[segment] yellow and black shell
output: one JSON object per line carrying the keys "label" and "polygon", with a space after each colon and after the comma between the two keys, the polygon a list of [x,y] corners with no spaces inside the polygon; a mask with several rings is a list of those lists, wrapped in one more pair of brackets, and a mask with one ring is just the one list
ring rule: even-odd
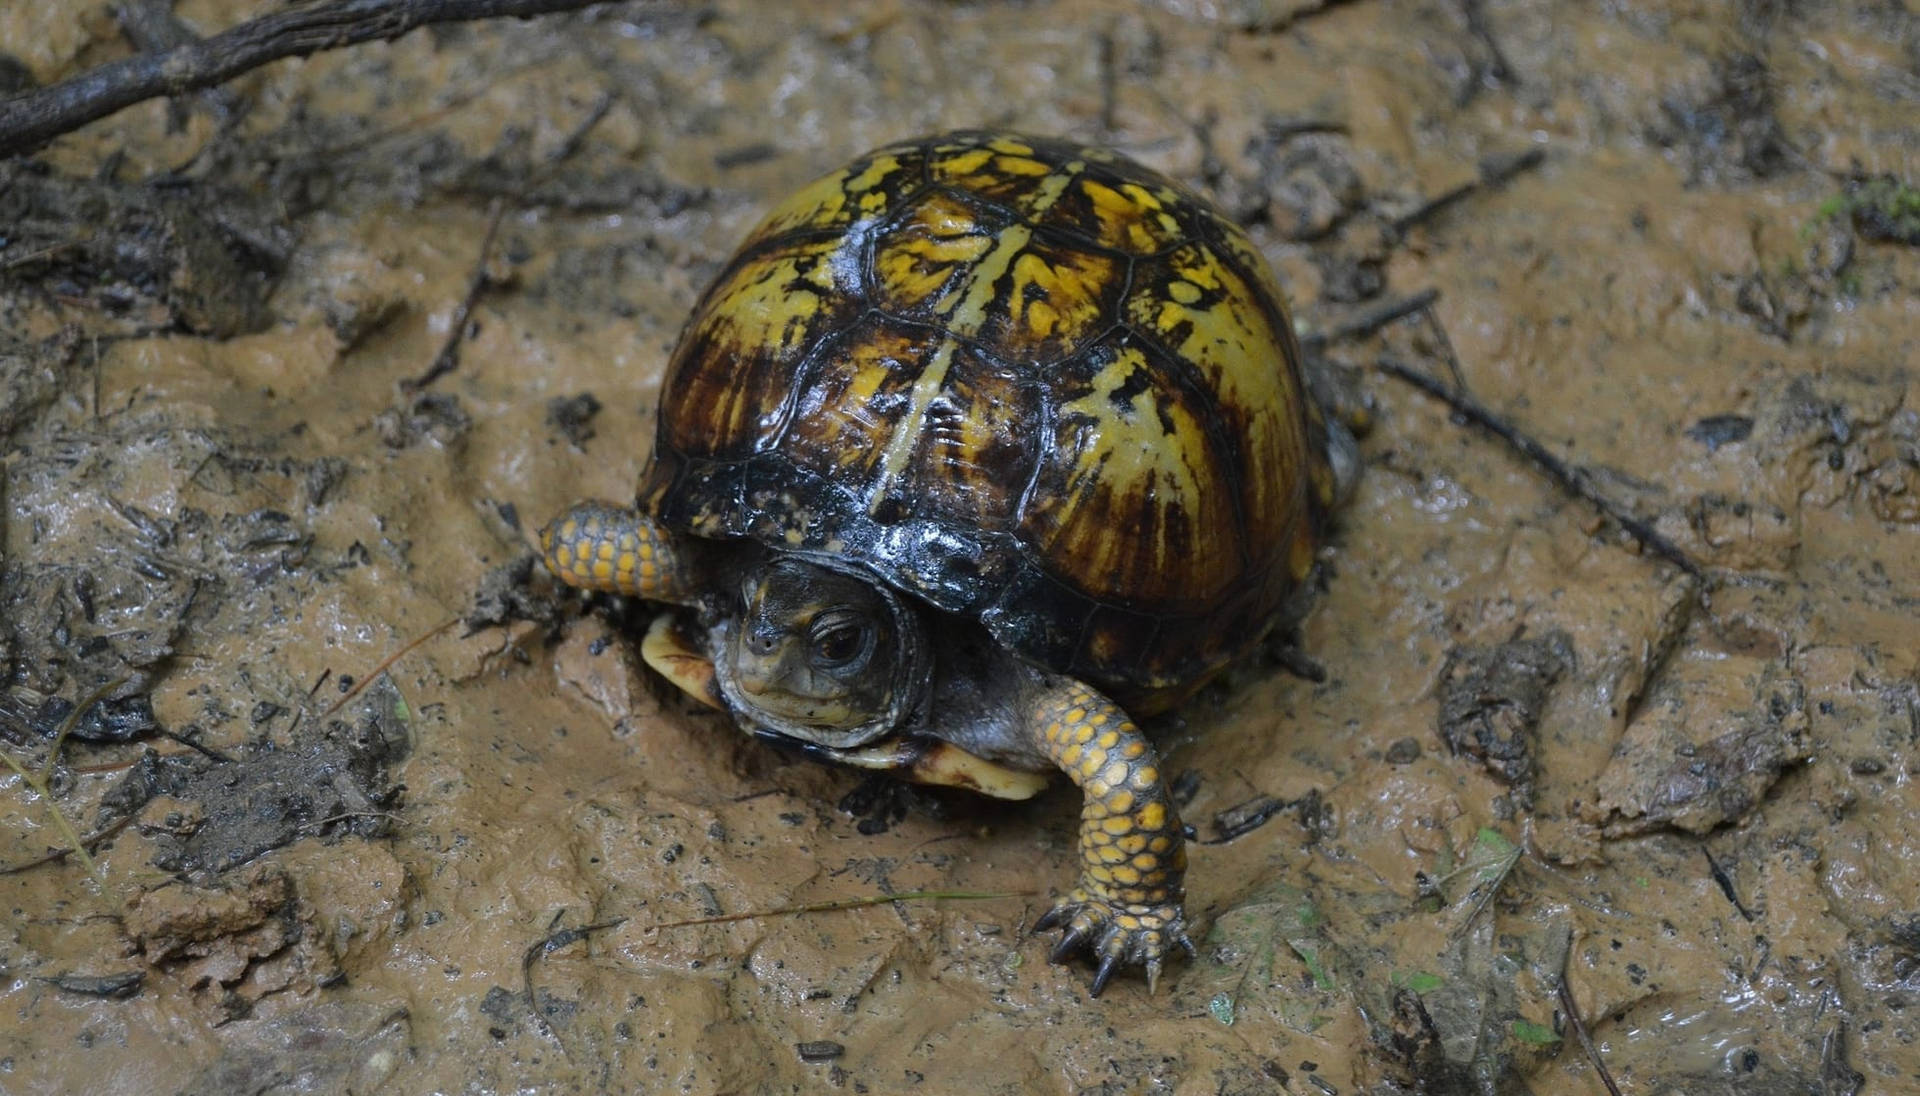
{"label": "yellow and black shell", "polygon": [[1202,197],[1115,153],[1058,140],[966,131],[881,148],[802,189],[766,217],[699,302],[667,369],[654,456],[640,488],[640,504],[668,528],[854,560],[939,609],[980,619],[998,641],[1047,668],[1086,680],[1143,713],[1175,701],[1259,639],[1310,567],[1334,489],[1321,418],[1303,383],[1300,354],[1280,289],[1241,229]]}

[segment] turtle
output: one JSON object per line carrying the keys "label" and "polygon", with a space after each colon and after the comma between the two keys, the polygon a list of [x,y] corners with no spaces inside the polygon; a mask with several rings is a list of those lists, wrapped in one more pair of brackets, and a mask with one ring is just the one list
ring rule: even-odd
{"label": "turtle", "polygon": [[1077,880],[1038,921],[1059,930],[1054,963],[1090,949],[1097,997],[1117,970],[1142,967],[1150,990],[1175,950],[1194,953],[1184,909],[1185,835],[1159,755],[1137,721],[1172,708],[1257,644],[1298,605],[1354,461],[1350,435],[1311,397],[1282,289],[1242,229],[1206,199],[1114,151],[1068,140],[966,130],[881,147],[802,188],[766,215],[700,298],[665,368],[653,448],[631,505],[582,502],[539,532],[543,562],[564,583],[662,605],[641,646],[645,662],[747,731],[825,760],[1019,800],[1063,773],[1084,792]]}

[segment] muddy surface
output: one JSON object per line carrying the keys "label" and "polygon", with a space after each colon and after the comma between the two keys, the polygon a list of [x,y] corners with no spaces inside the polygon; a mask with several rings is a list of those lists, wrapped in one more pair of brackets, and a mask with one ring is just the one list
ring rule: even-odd
{"label": "muddy surface", "polygon": [[[5,476],[0,569],[0,839],[0,1092],[845,1091],[1435,1093],[1603,1093],[1568,1006],[1626,1094],[1920,1092],[1920,193],[1920,24],[1898,4],[1427,2],[736,3],[614,5],[582,16],[457,28],[274,66],[217,91],[137,107],[0,169],[0,428]],[[1089,1000],[1086,967],[1052,967],[1028,925],[1073,872],[1074,795],[1011,806],[887,789],[774,754],[672,696],[638,667],[631,617],[556,597],[525,569],[528,531],[578,497],[627,494],[649,444],[660,368],[694,295],[772,200],[862,149],[920,131],[984,123],[1105,141],[1212,193],[1247,223],[1291,291],[1312,351],[1369,416],[1365,476],[1326,555],[1325,594],[1296,637],[1324,680],[1287,672],[1289,653],[1240,667],[1158,728],[1197,840],[1189,885],[1201,948],[1150,996],[1134,977]],[[1525,462],[1372,366],[1385,358],[1445,376],[1453,355],[1466,385],[1707,566],[1707,587],[1647,554]],[[52,82],[132,49],[107,2],[0,6],[10,82]],[[679,924],[926,890],[1010,894]],[[179,22],[207,34],[275,4],[180,0]],[[1434,307],[1368,331],[1367,317],[1432,288]]]}

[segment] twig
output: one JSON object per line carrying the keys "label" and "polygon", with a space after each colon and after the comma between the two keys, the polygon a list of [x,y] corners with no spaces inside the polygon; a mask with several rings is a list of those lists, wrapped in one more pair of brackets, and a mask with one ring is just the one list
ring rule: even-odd
{"label": "twig", "polygon": [[649,932],[667,929],[814,913],[842,911],[913,900],[987,900],[1032,896],[1032,891],[980,892],[934,890],[897,893],[828,901],[772,909],[665,922],[642,926],[642,932]]}
{"label": "twig", "polygon": [[1242,32],[1251,35],[1267,35],[1278,34],[1285,31],[1296,23],[1357,1],[1355,0],[1320,0],[1319,6],[1288,11],[1279,15],[1250,21],[1241,27]]}
{"label": "twig", "polygon": [[1398,234],[1403,234],[1411,228],[1428,219],[1465,197],[1481,189],[1502,185],[1523,172],[1537,167],[1545,160],[1544,148],[1534,147],[1516,156],[1503,160],[1483,162],[1478,178],[1447,191],[1394,220],[1393,227]]}
{"label": "twig", "polygon": [[533,976],[535,962],[553,952],[585,938],[592,933],[613,928],[625,923],[627,919],[623,917],[565,930],[553,931],[565,915],[565,910],[560,910],[549,925],[550,935],[528,947],[523,956],[522,971],[525,1003],[534,1021],[544,1035],[561,1045],[564,1054],[565,1047],[540,1011]]}
{"label": "twig", "polygon": [[1355,313],[1326,332],[1313,332],[1301,336],[1302,345],[1310,349],[1317,349],[1330,343],[1365,337],[1406,316],[1428,309],[1441,296],[1437,288],[1429,288],[1409,296],[1380,302]]}
{"label": "twig", "polygon": [[1486,71],[1498,84],[1507,85],[1518,83],[1511,65],[1493,35],[1485,14],[1483,0],[1463,0],[1462,9],[1469,33],[1486,49],[1490,58]]}
{"label": "twig", "polygon": [[1500,439],[1536,465],[1567,492],[1588,502],[1643,546],[1692,577],[1705,581],[1705,569],[1682,549],[1593,486],[1587,473],[1562,461],[1540,443],[1475,400],[1421,371],[1387,357],[1376,362],[1377,368],[1442,401],[1465,418]]}
{"label": "twig", "polygon": [[[133,0],[115,6],[113,12],[123,34],[136,51],[151,54],[173,49],[199,41],[200,37],[173,13],[174,0]],[[223,130],[239,119],[248,106],[228,89],[214,88],[203,94],[200,99],[214,113],[216,124]],[[176,98],[170,105],[169,130],[177,130],[183,126],[187,115],[187,104]]]}
{"label": "twig", "polygon": [[212,87],[273,61],[378,40],[393,40],[425,25],[505,17],[523,17],[586,8],[601,0],[341,0],[329,4],[297,7],[268,14],[205,39],[105,64],[66,81],[0,102],[0,157],[27,153],[55,138],[142,101]]}
{"label": "twig", "polygon": [[0,273],[10,272],[14,270],[52,257],[68,250],[94,243],[94,238],[90,237],[85,239],[71,239],[59,242],[16,256],[0,260]]}
{"label": "twig", "polygon": [[75,706],[62,723],[52,743],[47,761],[40,774],[40,779],[43,784],[51,778],[58,764],[58,758],[67,739],[82,717],[97,704],[126,683],[128,679],[124,675],[101,686]]}
{"label": "twig", "polygon": [[405,655],[430,639],[440,634],[461,620],[453,616],[408,643],[388,657],[356,683],[321,715],[321,720],[330,717],[372,682],[388,671],[392,665]]}
{"label": "twig", "polygon": [[548,171],[554,166],[572,158],[584,144],[586,138],[609,113],[614,102],[613,94],[602,92],[585,117],[547,157]]}
{"label": "twig", "polygon": [[1097,116],[1098,131],[1102,138],[1110,140],[1115,131],[1117,119],[1118,77],[1117,45],[1111,28],[1100,31],[1096,38],[1098,67],[1098,80],[1100,107]]}
{"label": "twig", "polygon": [[1756,919],[1755,915],[1741,900],[1731,876],[1724,867],[1713,855],[1711,851],[1703,846],[1701,850],[1709,866],[1710,876],[1743,919],[1751,923]]}
{"label": "twig", "polygon": [[1437,343],[1455,390],[1462,392],[1468,391],[1468,386],[1458,357],[1447,330],[1429,301],[1421,311],[1422,316]]}
{"label": "twig", "polygon": [[132,822],[134,815],[128,814],[117,821],[94,833],[83,838],[77,846],[55,849],[42,856],[20,863],[0,865],[0,875],[14,874],[47,864],[58,862],[78,851],[83,855],[95,846],[116,834]]}
{"label": "twig", "polygon": [[17,774],[24,784],[40,796],[46,804],[57,828],[68,842],[71,852],[79,857],[86,872],[104,885],[96,863],[90,855],[83,841],[56,802],[45,782],[29,771],[8,752],[0,751],[0,761]]}
{"label": "twig", "polygon": [[1593,1066],[1597,1075],[1611,1096],[1622,1096],[1621,1091],[1612,1077],[1594,1043],[1572,995],[1567,976],[1573,949],[1569,946],[1563,956],[1557,992],[1558,1002],[1584,1052]]}
{"label": "twig", "polygon": [[399,383],[404,391],[417,392],[457,368],[460,345],[466,336],[473,309],[489,283],[487,263],[506,210],[505,204],[497,197],[491,204],[488,223],[465,295],[455,311],[450,329],[440,349],[426,370],[416,378],[404,379]]}

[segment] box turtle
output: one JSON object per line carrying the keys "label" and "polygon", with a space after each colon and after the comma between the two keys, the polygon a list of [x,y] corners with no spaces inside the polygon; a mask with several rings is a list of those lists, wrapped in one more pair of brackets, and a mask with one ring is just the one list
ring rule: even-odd
{"label": "box turtle", "polygon": [[1184,834],[1156,751],[1134,720],[1174,705],[1263,638],[1310,572],[1328,512],[1352,463],[1351,440],[1310,399],[1281,290],[1243,232],[1207,201],[1116,153],[1058,140],[964,131],[880,148],[800,190],[765,218],[701,298],[665,372],[655,447],[632,508],[585,502],[541,531],[545,565],[564,582],[668,605],[641,648],[649,664],[750,731],[830,760],[1022,799],[1062,772],[1083,790],[1079,881],[1039,922],[1062,930],[1054,961],[1090,946],[1096,996],[1119,967],[1142,965],[1151,987],[1171,949],[1192,950],[1183,909]]}

